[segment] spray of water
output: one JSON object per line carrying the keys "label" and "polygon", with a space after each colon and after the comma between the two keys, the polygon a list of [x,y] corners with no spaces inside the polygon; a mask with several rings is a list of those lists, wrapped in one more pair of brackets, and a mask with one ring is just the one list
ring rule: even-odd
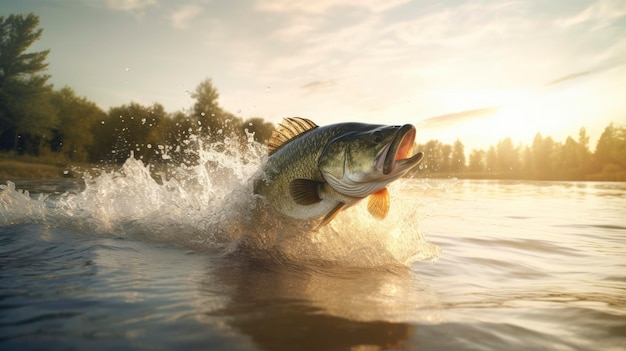
{"label": "spray of water", "polygon": [[249,138],[246,143],[232,139],[210,143],[194,137],[193,162],[182,162],[157,171],[131,155],[120,169],[101,173],[97,176],[85,176],[85,190],[73,194],[67,193],[53,198],[46,195],[33,196],[16,188],[12,182],[0,186],[0,225],[27,223],[44,223],[51,226],[66,227],[85,235],[111,236],[179,245],[200,251],[204,250],[227,255],[245,255],[250,257],[279,259],[284,262],[308,263],[312,262],[364,267],[374,267],[392,265],[408,265],[417,260],[437,258],[440,249],[424,239],[418,228],[419,212],[414,195],[408,194],[418,181],[401,180],[391,185],[392,211],[384,221],[373,219],[361,203],[342,212],[329,225],[313,231],[309,224],[281,218],[272,213],[261,197],[253,194],[250,179],[258,170],[266,155],[266,148]]}

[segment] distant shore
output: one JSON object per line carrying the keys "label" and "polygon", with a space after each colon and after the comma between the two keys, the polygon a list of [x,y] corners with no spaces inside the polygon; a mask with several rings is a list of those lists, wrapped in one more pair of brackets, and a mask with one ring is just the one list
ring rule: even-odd
{"label": "distant shore", "polygon": [[[5,154],[0,154],[0,184],[6,184],[6,180],[25,179],[66,178],[81,178],[83,173],[79,170],[86,170],[99,168],[102,166],[95,164],[81,164],[71,165],[66,161],[51,159],[40,159],[30,156],[16,156],[10,157]],[[618,181],[622,182],[626,181],[626,172],[601,173],[586,175],[582,178],[562,179],[557,177],[548,179],[531,179],[515,176],[511,174],[505,174],[494,172],[463,172],[457,173],[421,172],[412,175],[417,178],[429,178],[448,179],[452,178],[463,179],[488,179],[493,180],[497,179],[516,180],[540,180],[563,181]]]}
{"label": "distant shore", "polygon": [[520,177],[515,175],[495,172],[462,172],[458,173],[418,173],[413,176],[420,178],[441,178],[474,179],[478,180],[482,179],[489,180],[540,180],[555,181],[597,181],[604,182],[609,181],[626,182],[626,172],[599,173],[584,175],[583,177],[573,178],[565,178],[557,177],[541,179]]}

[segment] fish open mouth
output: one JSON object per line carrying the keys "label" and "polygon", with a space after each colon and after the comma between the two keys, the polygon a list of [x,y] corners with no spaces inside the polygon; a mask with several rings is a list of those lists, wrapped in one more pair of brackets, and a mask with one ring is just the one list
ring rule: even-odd
{"label": "fish open mouth", "polygon": [[[381,158],[384,158],[383,167],[383,174],[387,175],[391,173],[395,170],[399,172],[406,171],[419,163],[423,157],[423,153],[419,152],[414,155],[412,155],[415,138],[416,134],[416,130],[414,126],[410,124],[405,124],[399,128],[395,135],[393,140],[385,147],[386,150],[381,154]],[[397,166],[401,169],[396,170]]]}

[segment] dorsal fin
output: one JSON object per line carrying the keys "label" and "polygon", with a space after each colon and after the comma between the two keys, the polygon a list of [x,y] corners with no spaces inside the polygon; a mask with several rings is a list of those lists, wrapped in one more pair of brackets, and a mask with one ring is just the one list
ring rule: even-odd
{"label": "dorsal fin", "polygon": [[306,131],[316,128],[318,126],[313,122],[305,118],[294,117],[290,118],[284,118],[277,128],[273,131],[268,143],[268,155],[271,155],[279,149],[283,145]]}

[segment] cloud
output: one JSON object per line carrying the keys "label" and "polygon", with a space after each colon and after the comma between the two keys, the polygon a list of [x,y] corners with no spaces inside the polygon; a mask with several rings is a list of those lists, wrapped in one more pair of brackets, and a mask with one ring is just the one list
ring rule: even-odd
{"label": "cloud", "polygon": [[439,47],[462,48],[473,47],[481,41],[491,42],[495,39],[511,36],[512,34],[526,29],[527,25],[518,13],[524,4],[512,2],[501,2],[490,4],[468,2],[458,6],[442,8],[432,12],[426,13],[409,21],[403,21],[391,24],[385,29],[385,33],[399,41],[401,45]]}
{"label": "cloud", "polygon": [[323,90],[327,90],[332,87],[337,85],[337,81],[333,79],[329,79],[331,80],[319,80],[310,82],[303,85],[300,87],[303,89],[308,93],[315,93]]}
{"label": "cloud", "polygon": [[486,107],[484,108],[469,110],[427,118],[420,123],[420,126],[424,128],[438,128],[450,126],[450,125],[468,121],[473,120],[485,118],[491,116],[499,110],[499,107]]}
{"label": "cloud", "polygon": [[110,8],[114,10],[127,11],[131,11],[140,10],[153,5],[157,4],[157,0],[107,0],[107,4]]}
{"label": "cloud", "polygon": [[626,62],[622,61],[616,61],[614,62],[610,62],[606,63],[601,67],[585,71],[577,72],[560,77],[545,85],[549,87],[557,85],[562,83],[579,79],[589,76],[602,73],[609,70],[622,66],[626,64]]}
{"label": "cloud", "polygon": [[312,14],[318,14],[326,12],[334,8],[345,7],[352,7],[365,9],[371,12],[382,12],[396,7],[409,1],[410,0],[319,0],[315,1],[303,0],[258,0],[255,4],[255,8],[260,11],[267,12],[275,12],[279,13],[290,12],[300,12]]}
{"label": "cloud", "polygon": [[201,6],[194,4],[189,4],[181,7],[175,11],[170,15],[170,21],[173,27],[179,29],[187,29],[189,26],[189,21],[198,16],[203,10]]}
{"label": "cloud", "polygon": [[605,27],[609,25],[614,21],[623,17],[626,16],[626,7],[622,6],[624,5],[622,0],[605,0],[595,2],[591,5],[580,12],[572,16],[558,19],[554,22],[556,26],[566,29],[583,24],[589,23],[594,24],[594,29]]}
{"label": "cloud", "polygon": [[598,72],[599,71],[595,71],[589,70],[591,71],[586,71],[578,72],[566,75],[558,78],[548,83],[547,86],[554,86],[565,82],[579,79],[593,74]]}

